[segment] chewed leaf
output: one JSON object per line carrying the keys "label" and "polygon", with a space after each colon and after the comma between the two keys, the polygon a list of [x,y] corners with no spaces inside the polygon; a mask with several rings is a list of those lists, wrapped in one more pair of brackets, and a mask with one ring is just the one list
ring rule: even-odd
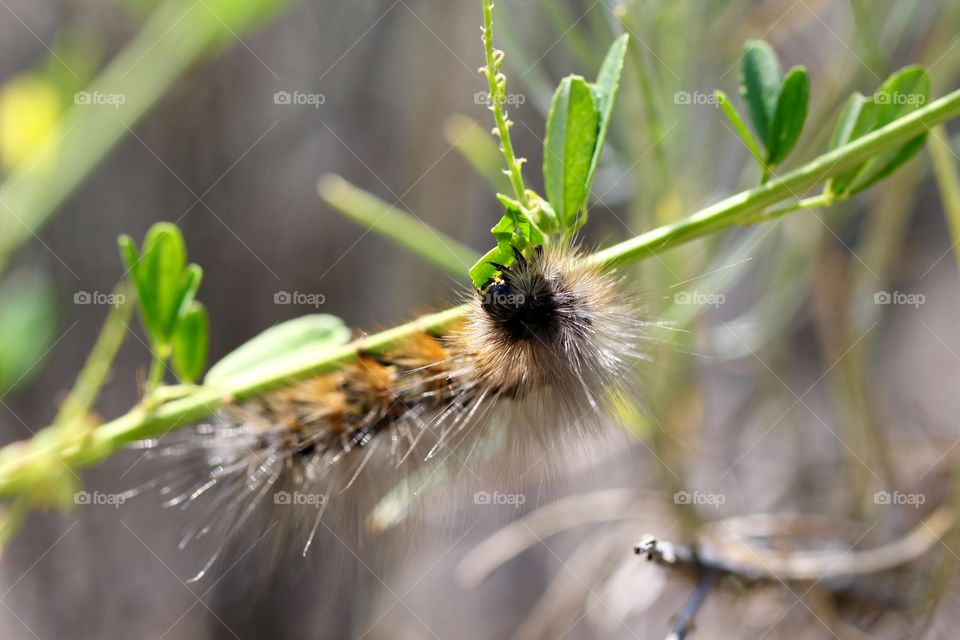
{"label": "chewed leaf", "polygon": [[497,242],[497,247],[486,254],[472,267],[469,274],[476,289],[481,289],[497,274],[497,268],[492,263],[507,265],[514,260],[514,249],[522,251],[545,244],[545,236],[533,219],[533,215],[517,201],[502,194],[498,194],[498,198],[504,206],[505,213],[491,231]]}
{"label": "chewed leaf", "polygon": [[507,245],[498,244],[498,246],[488,252],[470,269],[469,274],[474,287],[479,290],[486,286],[496,275],[498,270],[492,263],[505,264],[509,264],[513,257],[512,249]]}
{"label": "chewed leaf", "polygon": [[495,237],[500,241],[500,234],[509,234],[511,242],[514,234],[518,235],[524,242],[519,245],[521,249],[528,245],[538,246],[544,243],[544,235],[535,221],[532,213],[527,211],[519,202],[502,194],[498,194],[498,198],[505,208],[505,214],[498,223],[491,230]]}

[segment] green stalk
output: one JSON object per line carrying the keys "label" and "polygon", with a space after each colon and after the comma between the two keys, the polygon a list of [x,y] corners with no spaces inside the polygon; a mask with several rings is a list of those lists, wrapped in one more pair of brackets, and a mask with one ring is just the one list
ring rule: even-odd
{"label": "green stalk", "polygon": [[463,279],[472,265],[480,259],[480,254],[469,247],[442,233],[416,216],[374,196],[354,186],[339,176],[329,174],[322,177],[318,184],[318,193],[323,200],[339,213],[402,246],[456,278]]}
{"label": "green stalk", "polygon": [[717,230],[737,224],[742,216],[759,211],[782,200],[798,198],[805,192],[828,178],[841,173],[883,152],[894,148],[940,124],[960,115],[960,89],[879,129],[825,154],[785,175],[726,199],[673,224],[660,227],[599,252],[589,258],[590,262],[610,268],[661,252]]}
{"label": "green stalk", "polygon": [[952,150],[951,139],[943,126],[934,127],[931,137],[932,142],[928,147],[933,163],[934,174],[940,193],[952,240],[955,257],[960,267],[960,251],[957,247],[960,242],[960,172],[956,158]]}
{"label": "green stalk", "polygon": [[[69,433],[59,438],[45,430],[32,440],[13,444],[0,450],[0,496],[11,496],[22,483],[22,476],[53,456],[74,466],[90,465],[101,460],[130,442],[160,435],[173,428],[205,418],[225,404],[252,397],[293,380],[331,371],[353,361],[362,353],[384,353],[419,332],[439,334],[467,315],[469,306],[461,305],[358,340],[338,348],[309,348],[280,360],[247,376],[231,379],[225,388],[199,387],[188,395],[148,410],[140,407],[79,437]],[[630,263],[724,229],[739,226],[745,218],[785,199],[794,198],[825,180],[886,150],[907,142],[928,129],[960,114],[960,94],[958,90],[866,136],[823,155],[791,172],[768,183],[731,197],[675,223],[652,230],[587,257],[588,262],[609,269]]]}
{"label": "green stalk", "polygon": [[522,175],[522,159],[516,159],[509,130],[512,123],[507,119],[502,107],[505,97],[506,79],[500,72],[503,62],[504,53],[493,48],[492,4],[492,0],[482,0],[483,10],[483,39],[486,65],[483,70],[488,82],[490,109],[494,116],[500,143],[500,148],[506,162],[508,174],[517,200],[529,209],[530,207]]}

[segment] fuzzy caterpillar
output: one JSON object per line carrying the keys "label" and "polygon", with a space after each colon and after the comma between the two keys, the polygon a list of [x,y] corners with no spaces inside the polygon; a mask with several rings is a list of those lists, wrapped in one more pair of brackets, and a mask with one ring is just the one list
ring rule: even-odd
{"label": "fuzzy caterpillar", "polygon": [[[257,399],[229,407],[194,432],[157,445],[156,455],[181,459],[189,469],[177,468],[158,480],[170,506],[205,503],[210,523],[195,525],[180,546],[217,528],[230,532],[245,528],[258,508],[273,509],[270,515],[306,552],[325,513],[332,510],[338,522],[356,525],[383,494],[426,462],[458,447],[473,446],[486,432],[503,428],[513,451],[553,441],[564,428],[586,429],[606,422],[612,390],[633,394],[632,375],[647,324],[641,320],[638,299],[625,293],[622,278],[586,263],[574,249],[539,248],[529,260],[518,252],[511,266],[496,265],[502,274],[481,293],[472,294],[467,318],[441,338],[419,333],[386,355],[364,355],[340,370],[295,383]],[[325,497],[315,508],[285,505],[292,492]],[[276,496],[287,496],[281,514]]]}

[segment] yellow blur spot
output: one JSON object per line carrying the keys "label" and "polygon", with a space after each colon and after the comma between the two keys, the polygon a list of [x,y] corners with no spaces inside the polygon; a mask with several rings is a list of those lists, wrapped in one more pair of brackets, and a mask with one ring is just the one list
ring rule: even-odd
{"label": "yellow blur spot", "polygon": [[[52,157],[53,151],[50,147],[55,139],[61,108],[60,98],[54,86],[33,74],[25,74],[8,81],[0,90],[0,165],[8,173],[32,162],[45,162]],[[37,153],[37,160],[31,159]]]}

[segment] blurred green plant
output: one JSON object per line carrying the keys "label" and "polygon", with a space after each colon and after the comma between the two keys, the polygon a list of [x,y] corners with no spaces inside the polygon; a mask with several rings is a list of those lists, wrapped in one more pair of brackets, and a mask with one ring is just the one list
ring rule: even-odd
{"label": "blurred green plant", "polygon": [[[57,100],[57,85],[31,76],[15,80],[0,99],[0,155],[11,172],[0,186],[0,270],[4,269],[14,251],[31,238],[100,161],[165,94],[182,75],[202,57],[225,46],[282,9],[289,0],[208,0],[200,3],[187,0],[163,0],[151,14],[137,35],[85,88],[69,95],[70,102],[61,114],[62,101]],[[78,64],[77,77],[88,65]]]}
{"label": "blurred green plant", "polygon": [[202,279],[202,269],[196,264],[187,264],[185,243],[180,231],[174,224],[158,223],[149,228],[139,253],[133,239],[125,235],[121,236],[118,242],[122,259],[136,294],[140,318],[151,348],[152,360],[144,395],[147,403],[154,402],[154,393],[163,381],[168,361],[173,358],[174,371],[183,383],[192,384],[202,375],[207,356],[209,327],[206,310],[195,298]]}

